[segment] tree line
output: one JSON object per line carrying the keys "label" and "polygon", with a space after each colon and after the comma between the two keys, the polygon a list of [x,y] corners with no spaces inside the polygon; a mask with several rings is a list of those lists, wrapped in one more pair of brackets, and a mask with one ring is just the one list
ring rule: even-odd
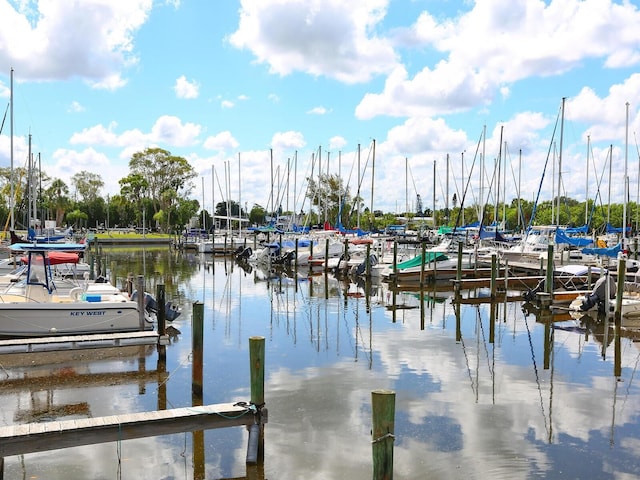
{"label": "tree line", "polygon": [[[72,176],[69,185],[61,179],[50,177],[31,163],[27,168],[0,168],[0,188],[4,202],[0,200],[0,218],[5,218],[5,230],[9,224],[12,193],[16,229],[23,230],[33,225],[34,212],[43,225],[45,220],[54,220],[58,226],[72,226],[76,228],[125,227],[140,226],[168,233],[180,232],[190,225],[192,218],[197,218],[198,227],[209,229],[214,226],[213,215],[192,197],[197,173],[186,159],[159,148],[148,148],[131,156],[128,174],[119,180],[119,194],[101,196],[104,183],[99,173],[82,171]],[[299,211],[284,211],[277,202],[268,209],[256,203],[247,213],[238,202],[231,200],[216,203],[214,213],[219,219],[215,225],[220,228],[238,227],[237,220],[228,226],[226,218],[247,218],[251,225],[260,226],[279,216],[295,218],[296,223],[307,225],[338,224],[350,229],[359,227],[365,230],[382,230],[399,222],[400,215],[411,229],[426,226],[457,226],[477,222],[487,225],[497,222],[503,229],[517,231],[527,228],[535,211],[534,224],[560,224],[570,226],[588,225],[592,231],[604,230],[608,223],[619,228],[623,223],[623,206],[619,204],[606,205],[590,200],[586,204],[567,197],[535,203],[521,199],[513,199],[509,204],[457,207],[457,198],[452,198],[453,209],[423,210],[420,201],[416,212],[388,213],[370,209],[359,195],[352,195],[338,175],[324,174],[316,178],[307,178],[305,201]],[[627,204],[626,224],[638,229],[640,211],[634,202]]]}

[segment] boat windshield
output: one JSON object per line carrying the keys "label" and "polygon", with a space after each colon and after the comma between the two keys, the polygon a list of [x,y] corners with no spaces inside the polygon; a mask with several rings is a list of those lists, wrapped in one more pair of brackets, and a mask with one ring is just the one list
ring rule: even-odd
{"label": "boat windshield", "polygon": [[51,289],[49,271],[49,267],[46,261],[44,252],[29,252],[28,261],[27,284],[32,285],[40,285],[45,287],[49,292]]}

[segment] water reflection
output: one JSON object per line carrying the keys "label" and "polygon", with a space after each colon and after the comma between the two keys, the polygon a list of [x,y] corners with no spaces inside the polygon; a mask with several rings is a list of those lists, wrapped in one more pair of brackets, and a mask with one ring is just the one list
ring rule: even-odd
{"label": "water reflection", "polygon": [[[180,332],[167,347],[164,363],[155,350],[98,358],[98,350],[62,361],[48,360],[39,365],[0,358],[2,424],[51,419],[57,416],[95,416],[214,403],[249,400],[248,337],[255,335],[266,337],[266,400],[270,418],[265,430],[265,463],[257,473],[246,466],[247,431],[243,428],[222,429],[62,450],[5,459],[5,478],[202,478],[317,478],[371,479],[371,390],[388,389],[396,391],[394,467],[396,478],[615,478],[639,476],[640,425],[637,416],[640,398],[635,378],[640,355],[632,326],[586,318],[578,322],[560,312],[546,312],[518,303],[453,304],[448,285],[421,291],[396,290],[385,285],[293,271],[264,271],[210,258],[166,250],[131,252],[104,250],[101,262],[123,279],[129,272],[145,274],[151,289],[164,282],[168,299],[181,303],[184,312],[172,326]],[[204,347],[202,397],[192,395],[191,307],[195,301],[204,303]]]}

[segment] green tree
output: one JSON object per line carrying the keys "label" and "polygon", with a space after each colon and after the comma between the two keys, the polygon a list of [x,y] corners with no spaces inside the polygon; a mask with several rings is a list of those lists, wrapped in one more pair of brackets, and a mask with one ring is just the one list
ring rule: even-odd
{"label": "green tree", "polygon": [[[198,175],[187,160],[181,157],[171,155],[168,151],[158,148],[148,148],[142,152],[134,153],[129,163],[131,176],[140,177],[145,180],[139,193],[150,200],[154,214],[161,210],[171,212],[173,206],[180,199],[186,198],[193,189],[192,180]],[[165,220],[170,223],[170,212]]]}
{"label": "green tree", "polygon": [[86,171],[82,171],[73,175],[71,179],[71,183],[75,189],[75,192],[77,196],[76,200],[86,203],[90,203],[99,197],[100,190],[104,187],[104,183],[100,175],[98,174]]}
{"label": "green tree", "polygon": [[65,182],[60,179],[54,179],[49,186],[45,190],[43,196],[44,205],[48,210],[50,217],[55,219],[57,225],[62,225],[64,220],[66,210],[71,207],[71,200],[69,197],[69,189]]}
{"label": "green tree", "polygon": [[252,225],[263,225],[265,221],[267,211],[261,206],[257,204],[254,204],[249,214],[249,220]]}

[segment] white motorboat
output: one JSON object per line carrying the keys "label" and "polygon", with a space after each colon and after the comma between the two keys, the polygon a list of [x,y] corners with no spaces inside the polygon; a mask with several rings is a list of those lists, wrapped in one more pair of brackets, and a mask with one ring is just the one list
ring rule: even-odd
{"label": "white motorboat", "polygon": [[28,264],[26,278],[22,281],[11,284],[0,296],[0,336],[28,337],[98,333],[112,333],[153,329],[155,317],[152,308],[157,308],[146,293],[140,304],[126,293],[107,283],[86,284],[66,291],[58,291],[53,280],[50,253],[55,252],[71,252],[85,249],[83,244],[12,244],[12,250],[25,252]]}

